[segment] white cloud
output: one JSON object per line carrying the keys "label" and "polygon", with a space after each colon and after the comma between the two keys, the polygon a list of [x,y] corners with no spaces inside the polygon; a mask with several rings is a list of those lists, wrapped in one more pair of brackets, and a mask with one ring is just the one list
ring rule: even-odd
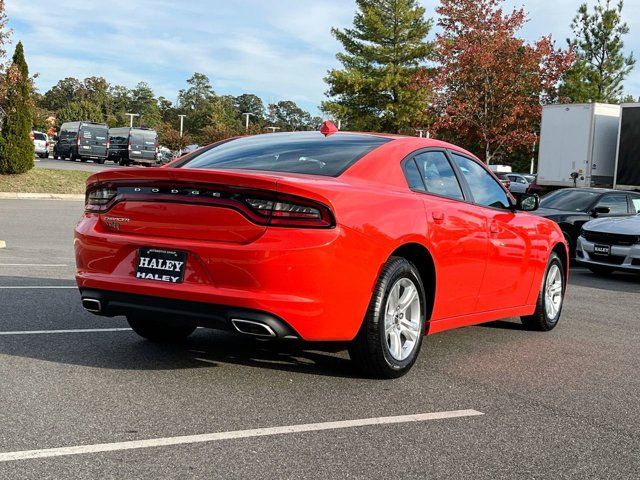
{"label": "white cloud", "polygon": [[[15,31],[14,40],[23,40],[31,71],[41,73],[37,85],[44,91],[65,76],[83,77],[94,75],[104,76],[111,82],[132,86],[141,81],[147,81],[158,94],[173,98],[194,71],[207,73],[219,93],[256,92],[267,101],[291,98],[312,109],[323,100],[326,87],[323,79],[328,69],[336,65],[335,54],[341,47],[329,33],[332,26],[344,27],[351,23],[355,7],[354,0],[283,0],[268,2],[258,0],[228,1],[112,0],[107,3],[88,0],[57,0],[54,8],[48,0],[7,0],[7,11]],[[578,0],[527,0],[525,7],[531,18],[521,33],[530,40],[550,32],[561,45],[569,33],[569,24],[578,6]],[[625,6],[625,17],[632,30],[626,41],[628,48],[640,53],[640,1],[628,2]],[[640,67],[627,82],[629,92],[640,96]],[[428,15],[435,15],[436,0],[424,0]],[[507,6],[519,6],[523,1],[507,0]]]}

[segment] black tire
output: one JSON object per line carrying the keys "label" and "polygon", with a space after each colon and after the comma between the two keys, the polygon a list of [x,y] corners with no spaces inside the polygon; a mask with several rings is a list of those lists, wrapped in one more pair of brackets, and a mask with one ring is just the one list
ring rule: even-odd
{"label": "black tire", "polygon": [[615,270],[615,268],[610,267],[606,266],[596,265],[588,265],[587,268],[593,273],[600,276],[608,276],[612,274]]}
{"label": "black tire", "polygon": [[72,151],[70,151],[69,154],[69,161],[75,162],[76,158]]}
{"label": "black tire", "polygon": [[[555,252],[550,255],[536,305],[536,309],[533,315],[521,317],[522,323],[531,330],[542,331],[550,331],[556,326],[561,316],[564,299],[564,295],[566,288],[566,275],[565,268],[558,255]],[[548,286],[548,278],[554,266],[558,267],[561,281],[560,304],[556,313],[551,317],[547,311],[547,298],[546,293]]]}
{"label": "black tire", "polygon": [[154,341],[161,342],[178,342],[185,339],[195,331],[196,326],[188,324],[176,324],[164,322],[160,319],[151,319],[147,317],[136,315],[128,315],[127,320],[132,329],[139,335],[144,338]]}
{"label": "black tire", "polygon": [[89,160],[86,158],[80,157],[80,161],[84,163],[85,163]]}
{"label": "black tire", "polygon": [[[416,361],[420,350],[425,331],[426,298],[423,284],[417,269],[410,261],[400,257],[391,257],[384,266],[376,284],[365,318],[357,336],[349,346],[349,353],[352,360],[363,374],[377,378],[397,378],[407,373]],[[398,282],[403,279],[409,279],[416,288],[420,307],[417,321],[419,325],[417,337],[411,351],[405,359],[398,360],[391,354],[385,330],[385,313],[391,291]],[[402,337],[398,334],[398,341]]]}
{"label": "black tire", "polygon": [[575,251],[575,244],[574,240],[571,236],[570,234],[563,230],[562,232],[565,239],[567,243],[568,247],[569,254],[569,258],[573,259],[576,256]]}
{"label": "black tire", "polygon": [[105,163],[106,159],[105,158],[101,158],[96,160],[96,163],[101,165]]}

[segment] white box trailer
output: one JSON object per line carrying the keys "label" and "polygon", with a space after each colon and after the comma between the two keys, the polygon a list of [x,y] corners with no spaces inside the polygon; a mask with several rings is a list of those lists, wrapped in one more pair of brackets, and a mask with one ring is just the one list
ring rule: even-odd
{"label": "white box trailer", "polygon": [[607,104],[584,104],[550,105],[543,107],[538,164],[537,181],[538,185],[564,187],[577,186],[581,187],[598,186],[611,187],[614,183],[615,163],[620,113],[620,106]]}
{"label": "white box trailer", "polygon": [[617,146],[614,184],[615,188],[630,190],[640,190],[640,103],[627,103],[621,105],[621,111],[619,131]]}

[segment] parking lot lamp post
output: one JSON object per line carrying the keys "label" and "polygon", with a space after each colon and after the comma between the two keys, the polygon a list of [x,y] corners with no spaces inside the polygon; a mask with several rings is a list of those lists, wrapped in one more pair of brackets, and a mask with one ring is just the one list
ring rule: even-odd
{"label": "parking lot lamp post", "polygon": [[[185,114],[182,114],[178,115],[180,119],[180,139],[182,139],[183,135],[183,129],[184,119],[186,116]],[[179,154],[180,156],[182,153],[182,148],[180,145]]]}
{"label": "parking lot lamp post", "polygon": [[243,116],[245,116],[245,130],[248,131],[249,127],[249,119],[251,116],[255,116],[255,114],[247,112],[248,113],[242,113]]}
{"label": "parking lot lamp post", "polygon": [[130,116],[130,128],[134,127],[133,126],[133,118],[139,116],[139,114],[131,113],[127,113],[124,115]]}

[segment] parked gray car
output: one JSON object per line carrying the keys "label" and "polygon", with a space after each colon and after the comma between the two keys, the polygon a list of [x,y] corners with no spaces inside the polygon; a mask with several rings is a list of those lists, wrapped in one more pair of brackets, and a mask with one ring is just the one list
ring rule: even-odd
{"label": "parked gray car", "polygon": [[[616,270],[622,270],[631,272],[640,273],[640,214],[631,217],[619,218],[602,218],[589,221],[583,226],[577,243],[576,256],[577,261],[585,265],[593,272],[599,274],[608,274]],[[640,200],[635,208],[640,210]]]}
{"label": "parked gray car", "polygon": [[535,180],[535,176],[531,175],[522,174],[516,173],[506,173],[505,175],[510,181],[509,190],[513,193],[519,193],[517,194],[527,193],[530,185]]}

